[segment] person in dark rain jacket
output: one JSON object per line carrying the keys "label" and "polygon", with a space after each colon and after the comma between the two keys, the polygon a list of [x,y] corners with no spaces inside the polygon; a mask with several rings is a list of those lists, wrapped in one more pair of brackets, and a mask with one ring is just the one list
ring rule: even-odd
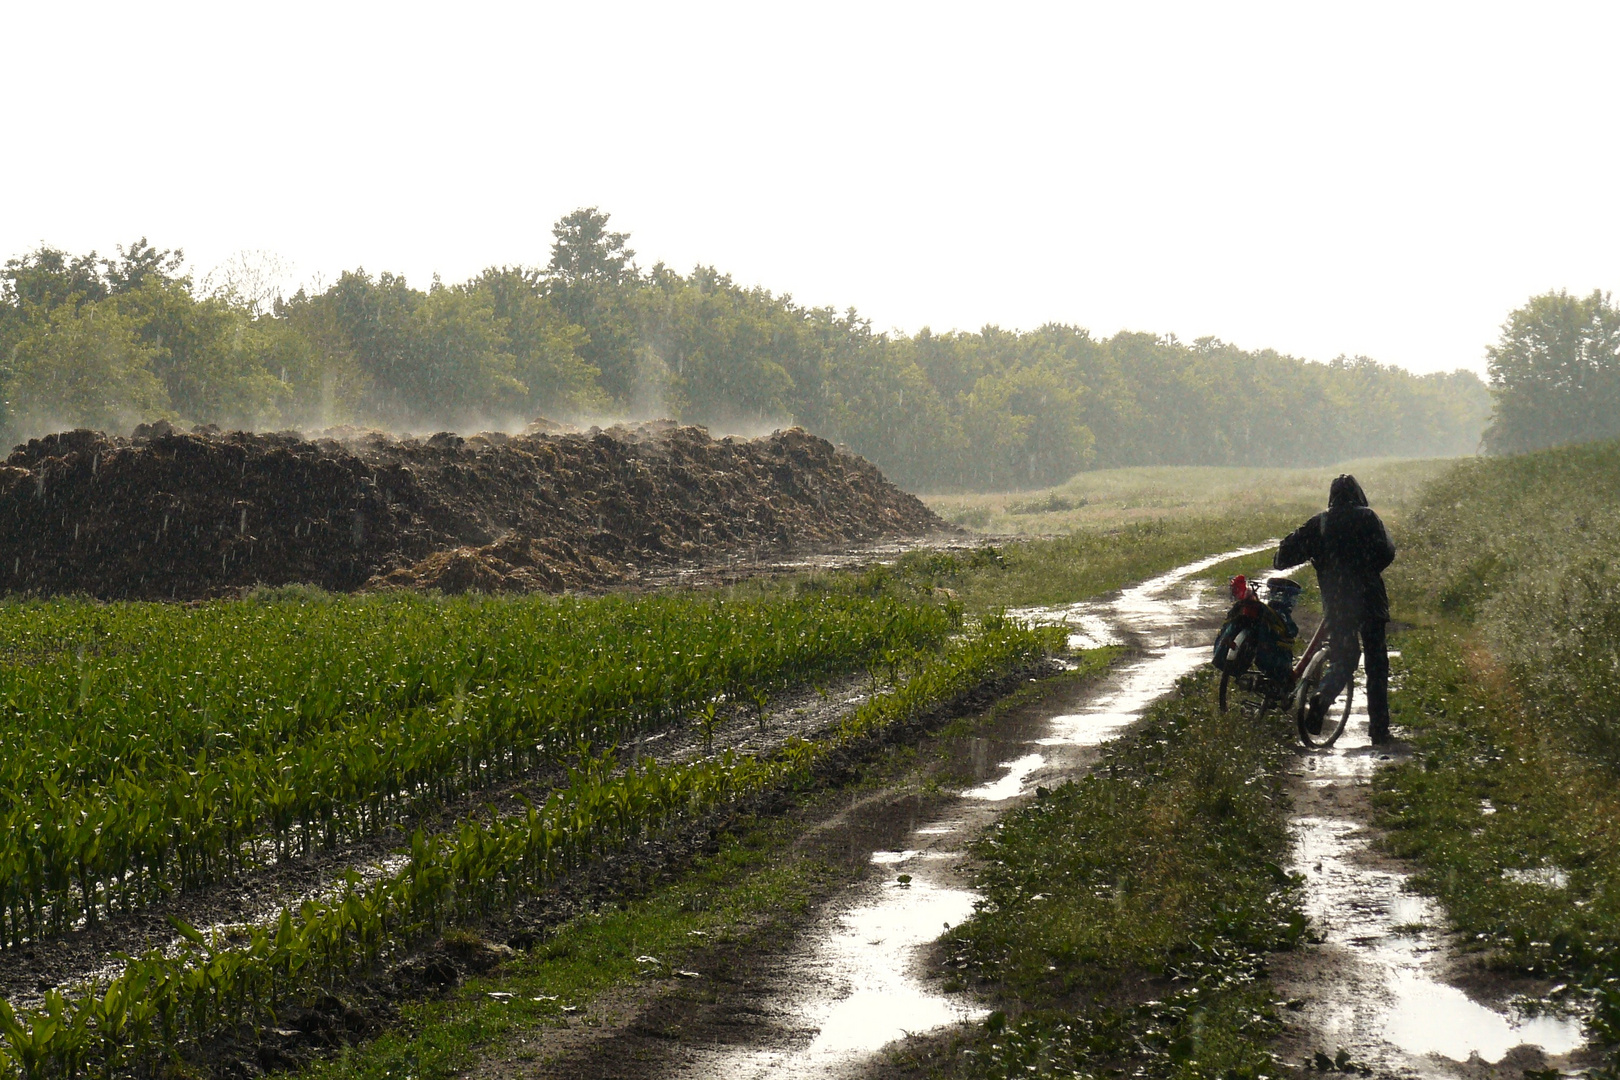
{"label": "person in dark rain jacket", "polygon": [[1373,743],[1389,742],[1388,676],[1389,668],[1385,634],[1390,610],[1381,572],[1394,561],[1395,549],[1386,527],[1368,504],[1366,494],[1353,476],[1340,474],[1331,484],[1328,509],[1311,518],[1282,541],[1274,559],[1274,568],[1283,571],[1309,560],[1316,570],[1330,639],[1328,669],[1310,708],[1310,722],[1317,731],[1327,711],[1352,678],[1358,659],[1364,652],[1370,732]]}

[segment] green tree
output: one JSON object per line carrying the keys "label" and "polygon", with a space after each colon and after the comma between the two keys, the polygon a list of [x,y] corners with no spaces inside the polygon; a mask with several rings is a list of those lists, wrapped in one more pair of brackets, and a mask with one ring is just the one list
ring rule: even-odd
{"label": "green tree", "polygon": [[157,351],[142,340],[135,323],[112,302],[65,304],[36,316],[14,346],[7,397],[12,403],[14,437],[41,434],[64,427],[87,427],[118,432],[166,413],[168,404],[160,381],[150,368]]}
{"label": "green tree", "polygon": [[473,283],[486,296],[495,318],[503,322],[516,378],[524,385],[529,413],[575,412],[603,408],[609,403],[599,387],[600,371],[584,360],[580,354],[589,337],[584,328],[571,322],[546,295],[543,273],[523,267],[487,268]]}
{"label": "green tree", "polygon": [[983,376],[964,400],[963,427],[972,451],[969,475],[957,479],[994,488],[1011,489],[1059,484],[1083,468],[1093,454],[1094,436],[1083,422],[1079,394],[1064,383],[1057,373],[1042,367],[1022,367],[1007,372]]}
{"label": "green tree", "polygon": [[586,336],[580,347],[581,358],[600,373],[601,385],[607,396],[622,407],[630,407],[647,352],[634,295],[641,279],[633,261],[635,252],[628,247],[628,234],[608,230],[609,215],[592,207],[578,209],[559,220],[553,230],[554,240],[546,273],[547,294],[570,322],[584,329]]}
{"label": "green tree", "polygon": [[644,338],[651,355],[647,362],[664,365],[672,379],[664,405],[684,417],[711,425],[755,424],[789,419],[794,382],[776,354],[784,338],[794,333],[792,309],[763,289],[745,290],[711,267],[698,267],[686,278],[658,266],[650,276],[642,316]]}
{"label": "green tree", "polygon": [[1620,435],[1620,313],[1607,294],[1597,290],[1582,299],[1561,291],[1537,296],[1508,316],[1498,343],[1486,350],[1495,411],[1483,437],[1488,451],[1499,454],[1516,453],[1544,447]]}
{"label": "green tree", "polygon": [[177,417],[185,421],[254,428],[275,425],[281,418],[280,406],[290,389],[269,365],[265,320],[255,320],[247,307],[235,305],[220,297],[197,298],[188,279],[175,279],[158,273],[144,273],[115,292],[113,302],[128,316],[151,351],[149,365],[164,387],[166,400]]}
{"label": "green tree", "polygon": [[628,247],[629,234],[610,231],[607,227],[610,216],[594,207],[577,209],[558,221],[553,230],[554,239],[548,273],[554,281],[566,286],[584,284],[602,286],[617,286],[633,279],[636,274],[633,262],[635,251]]}

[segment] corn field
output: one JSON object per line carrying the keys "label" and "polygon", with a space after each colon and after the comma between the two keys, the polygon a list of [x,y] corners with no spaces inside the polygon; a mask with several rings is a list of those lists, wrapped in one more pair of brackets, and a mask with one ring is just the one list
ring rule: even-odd
{"label": "corn field", "polygon": [[[298,852],[406,822],[421,808],[544,767],[566,767],[566,782],[522,814],[468,821],[443,834],[415,833],[403,868],[370,881],[353,874],[326,901],[283,910],[275,921],[208,936],[178,922],[180,947],[130,959],[117,977],[17,1010],[0,1001],[0,1074],[33,1077],[154,1073],[189,1048],[229,1030],[272,1023],[277,1010],[374,972],[455,923],[473,921],[674,823],[752,794],[808,781],[826,757],[1046,652],[1051,635],[990,619],[963,635],[959,613],[886,598],[820,595],[744,603],[681,596],[634,599],[455,601],[410,597],[304,604],[246,601],[191,607],[57,603],[8,605],[0,642],[0,760],[6,778],[0,851],[5,944],[11,946]],[[674,766],[645,761],[621,770],[618,754],[582,751],[701,713],[720,696],[743,701],[795,684],[880,665],[912,672],[817,742],[793,740],[766,759],[726,754]]]}
{"label": "corn field", "polygon": [[862,667],[872,655],[931,647],[955,628],[942,608],[883,599],[824,596],[742,603],[690,598],[464,601],[393,598],[322,604],[242,602],[197,607],[63,603],[8,605],[0,639],[0,943],[11,946],[243,871],[252,865],[406,823],[422,809],[561,762],[579,745],[605,746],[680,718],[716,697],[743,698]]}

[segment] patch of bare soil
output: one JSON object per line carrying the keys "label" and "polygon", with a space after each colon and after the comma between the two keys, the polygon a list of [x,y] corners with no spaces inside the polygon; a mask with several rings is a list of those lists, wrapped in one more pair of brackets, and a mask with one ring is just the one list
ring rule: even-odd
{"label": "patch of bare soil", "polygon": [[231,594],[258,585],[309,583],[340,591],[402,587],[481,592],[589,589],[636,582],[645,570],[841,547],[876,539],[956,531],[865,461],[795,427],[760,439],[712,438],[703,428],[657,422],[581,433],[438,435],[397,440],[381,433],[341,432],[343,439],[198,429],[182,434],[161,423],[127,438],[80,430],[39,438],[15,449],[0,470],[0,592],[83,593],[107,599],[194,599]]}

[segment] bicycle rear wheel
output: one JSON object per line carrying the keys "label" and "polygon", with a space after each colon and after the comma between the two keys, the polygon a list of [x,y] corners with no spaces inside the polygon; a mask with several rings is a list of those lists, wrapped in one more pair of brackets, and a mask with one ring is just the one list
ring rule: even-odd
{"label": "bicycle rear wheel", "polygon": [[1323,720],[1320,731],[1311,732],[1309,720],[1309,703],[1323,679],[1326,671],[1328,650],[1324,647],[1315,655],[1298,681],[1292,704],[1292,710],[1301,743],[1310,749],[1325,749],[1331,747],[1341,735],[1352,711],[1354,692],[1354,677],[1349,681],[1342,692],[1340,701],[1335,703]]}
{"label": "bicycle rear wheel", "polygon": [[1231,707],[1250,713],[1257,717],[1265,715],[1273,703],[1273,699],[1264,692],[1255,688],[1251,683],[1255,679],[1254,675],[1248,675],[1249,682],[1245,682],[1245,677],[1223,673],[1219,681],[1218,698],[1219,711],[1224,714]]}

